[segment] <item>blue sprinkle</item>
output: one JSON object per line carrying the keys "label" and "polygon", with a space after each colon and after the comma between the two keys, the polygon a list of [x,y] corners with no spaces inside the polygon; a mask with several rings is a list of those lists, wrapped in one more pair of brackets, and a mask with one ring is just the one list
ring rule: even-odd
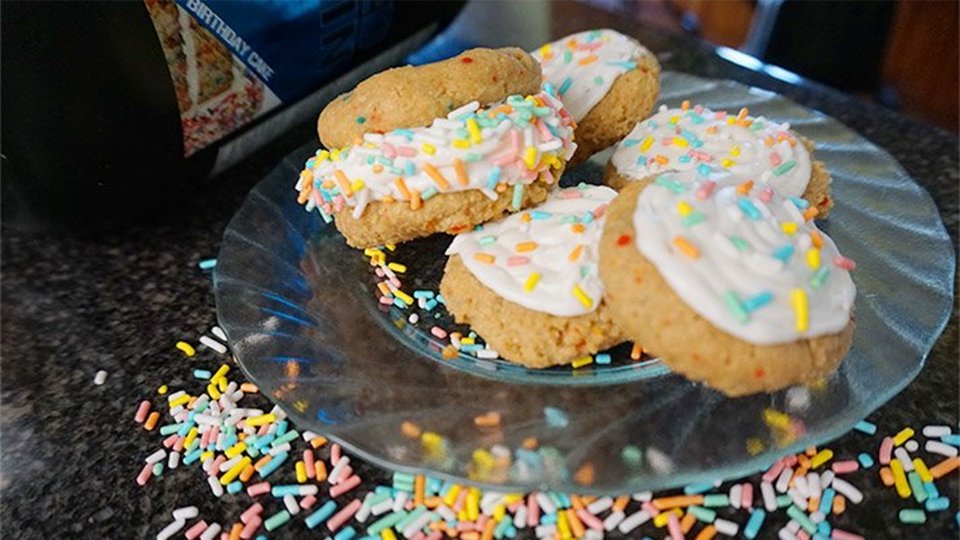
{"label": "blue sprinkle", "polygon": [[421,193],[421,200],[428,200],[439,193],[438,189],[434,186],[430,186]]}
{"label": "blue sprinkle", "polygon": [[748,539],[752,539],[756,538],[764,522],[766,514],[764,510],[757,508],[752,510],[751,514],[744,528],[744,536]]}
{"label": "blue sprinkle", "polygon": [[703,482],[699,483],[696,483],[685,486],[683,491],[685,495],[694,495],[704,493],[713,489],[714,487],[712,482]]}
{"label": "blue sprinkle", "polygon": [[605,365],[611,363],[611,355],[604,353],[599,353],[601,354],[596,354],[594,359],[596,364]]}
{"label": "blue sprinkle", "polygon": [[308,516],[304,521],[309,529],[314,529],[322,522],[331,516],[332,516],[337,507],[336,502],[329,500],[315,512]]}
{"label": "blue sprinkle", "polygon": [[860,420],[854,427],[855,430],[862,432],[869,435],[875,435],[878,427],[874,424],[865,420]]}
{"label": "blue sprinkle", "polygon": [[871,468],[874,464],[873,457],[866,453],[862,453],[858,455],[858,460],[862,468],[866,469]]}
{"label": "blue sprinkle", "polygon": [[788,244],[781,247],[774,251],[773,256],[778,259],[784,262],[784,263],[788,262],[794,253],[794,248],[792,244]]}
{"label": "blue sprinkle", "polygon": [[923,486],[929,498],[934,499],[939,497],[939,492],[937,488],[933,482],[924,482]]}
{"label": "blue sprinkle", "polygon": [[954,446],[960,446],[960,434],[954,434],[950,435],[945,435],[941,437],[941,441],[946,444]]}
{"label": "blue sprinkle", "polygon": [[711,168],[708,165],[704,164],[700,164],[697,168],[697,172],[702,176],[709,176],[711,172]]}
{"label": "blue sprinkle", "polygon": [[623,148],[628,148],[640,143],[641,141],[637,139],[628,138],[623,140],[621,144]]}
{"label": "blue sprinkle", "polygon": [[762,214],[760,212],[757,208],[749,199],[740,197],[736,203],[743,213],[752,220],[759,220],[762,218]]}
{"label": "blue sprinkle", "polygon": [[585,212],[582,218],[582,222],[585,223],[591,223],[594,219],[592,212],[587,211],[589,212]]}
{"label": "blue sprinkle", "polygon": [[487,182],[487,188],[492,190],[496,188],[496,186],[500,179],[501,173],[501,168],[498,166],[494,166],[490,171]]}
{"label": "blue sprinkle", "polygon": [[564,80],[558,90],[559,95],[562,95],[566,93],[572,85],[573,81],[571,77],[564,78]]}
{"label": "blue sprinkle", "polygon": [[610,61],[605,64],[609,65],[623,68],[627,70],[632,70],[636,68],[636,63],[631,61]]}
{"label": "blue sprinkle", "polygon": [[691,157],[690,156],[685,154],[686,155],[681,155],[678,159],[679,162],[685,164],[690,162],[691,161]]}
{"label": "blue sprinkle", "polygon": [[214,259],[208,259],[200,261],[198,265],[201,270],[209,270],[215,267],[217,263],[217,259],[213,258]]}
{"label": "blue sprinkle", "polygon": [[548,426],[555,428],[565,428],[569,423],[568,418],[564,412],[556,408],[548,406],[544,408],[544,414],[548,424]]}
{"label": "blue sprinkle", "polygon": [[802,198],[793,196],[788,199],[800,210],[804,210],[809,207],[809,202]]}
{"label": "blue sprinkle", "polygon": [[411,130],[402,128],[400,129],[395,129],[393,132],[398,135],[405,137],[408,141],[413,140],[414,134]]}
{"label": "blue sprinkle", "polygon": [[773,298],[773,294],[767,290],[743,301],[743,306],[749,311],[754,311],[766,305],[771,302]]}
{"label": "blue sprinkle", "polygon": [[209,370],[199,369],[194,369],[193,374],[194,378],[199,379],[206,380],[211,378],[212,374]]}
{"label": "blue sprinkle", "polygon": [[552,215],[551,213],[542,211],[531,211],[530,216],[532,220],[544,220],[549,219]]}
{"label": "blue sprinkle", "polygon": [[687,189],[684,185],[676,181],[671,179],[664,175],[660,175],[655,181],[655,184],[664,187],[668,189],[675,194],[680,194],[684,193]]}
{"label": "blue sprinkle", "polygon": [[948,497],[940,497],[936,498],[932,498],[927,500],[925,504],[926,510],[932,512],[942,511],[948,509],[950,501]]}
{"label": "blue sprinkle", "polygon": [[826,515],[830,515],[834,498],[835,498],[835,490],[832,488],[828,488],[824,490],[821,496],[820,503],[818,510],[822,513]]}
{"label": "blue sprinkle", "polygon": [[556,91],[556,90],[553,84],[549,82],[545,82],[542,87],[543,90],[550,95],[555,97],[557,96]]}
{"label": "blue sprinkle", "polygon": [[636,161],[638,165],[646,165],[647,161],[647,157],[642,155],[638,157]]}
{"label": "blue sprinkle", "polygon": [[416,171],[416,166],[411,160],[407,160],[404,165],[404,169],[405,173],[408,177],[414,175]]}

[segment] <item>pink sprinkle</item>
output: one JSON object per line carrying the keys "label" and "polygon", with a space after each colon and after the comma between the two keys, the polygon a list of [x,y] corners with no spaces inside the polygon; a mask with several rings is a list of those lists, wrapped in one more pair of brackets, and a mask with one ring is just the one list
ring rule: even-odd
{"label": "pink sprinkle", "polygon": [[549,130],[544,122],[543,122],[538,118],[535,124],[544,142],[548,142],[554,139],[553,134]]}
{"label": "pink sprinkle", "polygon": [[200,446],[202,447],[206,447],[209,445],[209,441],[210,435],[212,430],[208,430],[201,435],[200,442]]}
{"label": "pink sprinkle", "polygon": [[478,518],[474,525],[474,530],[482,532],[488,519],[488,518],[485,514],[481,514]]}
{"label": "pink sprinkle", "polygon": [[855,471],[859,469],[859,465],[858,461],[854,460],[848,460],[846,461],[835,462],[830,466],[834,473],[839,474],[846,474]]}
{"label": "pink sprinkle", "polygon": [[698,104],[694,106],[693,110],[698,114],[702,114],[703,108],[703,106],[699,104]]}
{"label": "pink sprinkle", "polygon": [[602,46],[604,42],[600,41],[595,41],[593,42],[581,44],[578,48],[583,51],[594,51]]}
{"label": "pink sprinkle", "polygon": [[516,129],[509,130],[510,148],[513,155],[517,155],[520,151],[521,147],[521,140],[519,131]]}
{"label": "pink sprinkle", "polygon": [[536,493],[529,493],[527,500],[527,527],[533,527],[539,524],[540,514],[540,510],[535,498]]}
{"label": "pink sprinkle", "polygon": [[140,424],[144,423],[147,416],[150,410],[151,404],[149,400],[145,400],[140,403],[134,418],[135,422]]}
{"label": "pink sprinkle", "polygon": [[468,532],[474,530],[474,523],[464,520],[459,522],[456,530],[459,532]]}
{"label": "pink sprinkle", "polygon": [[136,478],[137,485],[144,486],[148,482],[152,474],[153,465],[148,463],[144,467],[140,472]]}
{"label": "pink sprinkle", "polygon": [[358,511],[362,504],[359,499],[355,499],[338,512],[326,522],[327,528],[331,533],[336,531],[354,515]]}
{"label": "pink sprinkle", "polygon": [[248,495],[252,497],[264,494],[270,492],[271,486],[269,482],[264,481],[259,483],[248,486],[247,491]]}
{"label": "pink sprinkle", "polygon": [[727,113],[726,111],[718,111],[717,113],[716,111],[715,117],[718,119],[723,119],[726,117]]}
{"label": "pink sprinkle", "polygon": [[438,530],[433,530],[426,538],[426,540],[441,540],[443,536],[443,534]]}
{"label": "pink sprinkle", "polygon": [[521,178],[532,181],[536,179],[538,174],[536,171],[526,169],[526,167],[522,160],[518,159],[517,158],[516,163],[517,168],[521,171]]}
{"label": "pink sprinkle", "polygon": [[390,284],[398,288],[402,288],[402,283],[397,277],[393,276],[389,279]]}
{"label": "pink sprinkle", "polygon": [[406,157],[413,157],[416,155],[416,151],[412,147],[406,146],[398,146],[395,148],[397,156]]}
{"label": "pink sprinkle", "polygon": [[345,465],[337,479],[337,483],[336,481],[335,484],[339,484],[341,483],[352,475],[353,469],[351,465]]}
{"label": "pink sprinkle", "polygon": [[787,467],[792,467],[797,464],[798,460],[797,456],[792,454],[787,456],[784,458],[784,465]]}
{"label": "pink sprinkle", "polygon": [[432,335],[440,339],[445,339],[447,336],[447,332],[443,329],[438,326],[433,326],[430,331]]}
{"label": "pink sprinkle", "polygon": [[381,296],[379,299],[379,303],[385,305],[393,305],[393,301],[392,299],[385,296]]}
{"label": "pink sprinkle", "polygon": [[551,184],[555,183],[555,178],[552,173],[549,169],[545,169],[545,170],[540,173],[544,177],[544,181],[549,185],[553,185]]}
{"label": "pink sprinkle", "polygon": [[741,507],[745,509],[751,508],[753,503],[753,498],[754,492],[753,485],[749,483],[744,483],[743,485],[741,499]]}
{"label": "pink sprinkle", "polygon": [[268,424],[264,424],[264,425],[260,427],[257,433],[258,437],[266,435],[268,432],[270,427]]}
{"label": "pink sprinkle", "polygon": [[671,540],[684,540],[684,535],[680,527],[679,520],[675,513],[671,512],[668,516],[667,521],[667,526],[670,536]]}
{"label": "pink sprinkle", "polygon": [[383,153],[385,157],[391,159],[396,158],[397,152],[395,147],[389,143],[384,142],[381,147]]}
{"label": "pink sprinkle", "polygon": [[646,511],[652,517],[659,515],[660,511],[652,505],[649,501],[646,501],[641,504],[642,509]]}
{"label": "pink sprinkle", "polygon": [[782,163],[782,159],[778,152],[772,152],[770,155],[770,161],[772,166],[778,166]]}
{"label": "pink sprinkle", "polygon": [[246,540],[250,540],[262,524],[262,520],[259,516],[255,516],[247,523],[246,523],[240,534],[241,539]]}
{"label": "pink sprinkle", "polygon": [[603,204],[599,206],[593,211],[593,215],[595,219],[598,219],[602,217],[606,210],[608,206],[607,204]]}
{"label": "pink sprinkle", "polygon": [[184,442],[186,437],[182,437],[178,436],[173,446],[173,450],[177,452],[179,452],[183,450]]}
{"label": "pink sprinkle", "polygon": [[171,448],[176,441],[177,437],[179,436],[175,433],[167,437],[162,441],[162,445],[166,448]]}
{"label": "pink sprinkle", "polygon": [[375,273],[378,277],[383,278],[385,275],[383,268],[378,266],[375,270]]}
{"label": "pink sprinkle", "polygon": [[802,530],[798,530],[796,534],[797,539],[800,540],[810,540],[810,536],[809,535],[806,531]]}
{"label": "pink sprinkle", "polygon": [[848,271],[853,271],[856,267],[856,263],[851,259],[841,255],[835,257],[833,262],[836,266]]}
{"label": "pink sprinkle", "polygon": [[259,503],[254,503],[245,510],[240,516],[240,521],[245,524],[249,522],[252,518],[257,517],[261,514],[263,510],[263,506]]}
{"label": "pink sprinkle", "polygon": [[502,154],[495,156],[491,159],[493,164],[501,167],[508,165],[514,162],[516,154],[515,152],[507,152]]}
{"label": "pink sprinkle", "polygon": [[521,498],[521,500],[516,501],[507,506],[507,510],[508,509],[510,513],[515,514],[517,510],[520,506],[524,504],[524,502]]}
{"label": "pink sprinkle", "polygon": [[310,495],[302,498],[299,503],[300,508],[305,510],[310,508],[316,504],[317,500],[315,496]]}
{"label": "pink sprinkle", "polygon": [[834,540],[866,540],[862,536],[839,529],[834,528],[831,532],[831,538]]}
{"label": "pink sprinkle", "polygon": [[783,459],[782,459],[775,462],[762,477],[763,482],[773,483],[778,477],[785,465]]}
{"label": "pink sprinkle", "polygon": [[577,190],[567,190],[559,192],[561,199],[579,199],[583,197],[582,193]]}
{"label": "pink sprinkle", "polygon": [[704,200],[710,197],[715,189],[716,185],[716,181],[708,180],[701,184],[695,193],[697,199]]}
{"label": "pink sprinkle", "polygon": [[464,489],[461,490],[457,499],[452,509],[458,512],[462,510],[464,506],[466,497],[469,491]]}
{"label": "pink sprinkle", "polygon": [[893,441],[891,437],[885,437],[882,441],[879,451],[879,459],[880,463],[885,465],[890,463],[893,446]]}
{"label": "pink sprinkle", "polygon": [[410,538],[410,540],[426,540],[426,537],[422,531],[418,531],[415,535]]}
{"label": "pink sprinkle", "polygon": [[599,531],[604,531],[603,522],[598,518],[589,512],[585,509],[582,508],[576,511],[576,513],[580,520],[590,528]]}
{"label": "pink sprinkle", "polygon": [[674,143],[673,142],[674,138],[672,137],[666,137],[662,139],[662,145],[665,146],[669,146]]}
{"label": "pink sprinkle", "polygon": [[206,530],[208,526],[205,521],[201,519],[186,531],[184,534],[187,540],[193,540],[196,538]]}
{"label": "pink sprinkle", "polygon": [[770,188],[765,188],[760,191],[758,196],[761,201],[765,203],[769,203],[772,199],[773,194],[773,190]]}
{"label": "pink sprinkle", "polygon": [[220,473],[219,468],[222,463],[226,461],[226,457],[223,455],[218,455],[214,460],[208,472],[208,476],[216,476]]}
{"label": "pink sprinkle", "polygon": [[511,256],[507,258],[507,266],[515,266],[524,265],[529,263],[529,258],[525,256],[521,256],[517,255],[518,256]]}
{"label": "pink sprinkle", "polygon": [[207,432],[211,434],[210,435],[208,442],[208,443],[212,443],[216,441],[218,438],[220,432],[219,425],[215,425]]}
{"label": "pink sprinkle", "polygon": [[311,449],[305,449],[303,452],[303,459],[305,466],[306,470],[306,474],[309,479],[314,479],[316,474],[315,469],[315,460],[313,452]]}
{"label": "pink sprinkle", "polygon": [[361,478],[357,475],[352,475],[331,488],[329,491],[331,497],[338,497],[348,492],[359,485],[361,482]]}

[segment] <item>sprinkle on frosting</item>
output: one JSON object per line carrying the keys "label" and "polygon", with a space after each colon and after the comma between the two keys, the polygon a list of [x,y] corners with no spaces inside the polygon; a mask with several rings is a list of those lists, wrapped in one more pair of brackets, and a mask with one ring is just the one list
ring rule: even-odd
{"label": "sprinkle on frosting", "polygon": [[[677,295],[693,309],[723,331],[753,343],[764,345],[790,342],[800,338],[839,332],[849,323],[856,288],[848,274],[855,265],[839,253],[833,241],[805,219],[800,201],[773,194],[761,199],[764,189],[720,168],[712,168],[706,176],[697,170],[663,173],[639,195],[633,221],[635,230],[643,232],[635,238],[635,246],[658,270]],[[689,220],[693,215],[700,216],[694,223]]]}
{"label": "sprinkle on frosting", "polygon": [[556,87],[561,99],[575,121],[580,121],[606,95],[617,78],[622,74],[636,69],[636,58],[652,54],[633,39],[614,31],[605,29],[581,32],[542,46],[531,54],[542,64],[545,81]]}
{"label": "sprinkle on frosting", "polygon": [[811,159],[806,147],[791,134],[788,123],[779,124],[762,117],[749,117],[747,108],[742,109],[735,117],[723,111],[713,111],[699,105],[691,107],[685,102],[686,107],[672,109],[662,106],[657,114],[637,124],[633,130],[617,147],[612,162],[620,174],[635,179],[642,179],[661,172],[694,170],[707,177],[714,167],[726,169],[744,179],[741,189],[748,191],[757,183],[770,186],[784,197],[798,197],[804,193],[811,177]]}
{"label": "sprinkle on frosting", "polygon": [[447,250],[448,255],[459,254],[470,272],[486,286],[504,298],[527,308],[560,316],[576,316],[595,310],[603,295],[603,288],[598,275],[598,240],[603,228],[605,208],[617,193],[606,187],[582,184],[577,187],[555,190],[542,205],[531,211],[512,215],[498,222],[489,223],[469,232],[458,235]]}
{"label": "sprinkle on frosting", "polygon": [[538,180],[552,184],[558,171],[577,148],[573,140],[573,122],[551,85],[547,84],[539,94],[524,97],[515,95],[485,108],[475,101],[454,110],[445,118],[436,118],[429,127],[394,130],[385,134],[368,133],[353,146],[331,151],[321,150],[308,160],[297,183],[298,200],[309,211],[316,209],[327,222],[332,214],[348,208],[355,217],[360,217],[368,204],[375,201],[404,203],[415,210],[432,197],[440,193],[479,189],[489,198],[496,199],[511,186],[512,208],[519,209],[522,203],[524,186]]}

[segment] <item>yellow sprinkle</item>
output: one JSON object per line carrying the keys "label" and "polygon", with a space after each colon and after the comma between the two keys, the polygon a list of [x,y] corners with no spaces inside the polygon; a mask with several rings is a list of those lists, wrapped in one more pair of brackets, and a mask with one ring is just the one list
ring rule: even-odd
{"label": "yellow sprinkle", "polygon": [[386,529],[381,530],[380,537],[381,535],[381,540],[397,540],[396,536],[392,529],[388,528],[384,528]]}
{"label": "yellow sprinkle", "polygon": [[746,447],[748,454],[752,455],[757,455],[765,449],[765,446],[761,440],[755,437],[751,437],[746,440]]}
{"label": "yellow sprinkle", "polygon": [[179,397],[169,402],[169,406],[171,409],[181,405],[184,405],[190,401],[191,396],[185,394],[185,395]]}
{"label": "yellow sprinkle", "polygon": [[922,482],[933,482],[934,478],[925,463],[919,458],[914,458],[913,461],[914,467],[916,471]]}
{"label": "yellow sprinkle", "polygon": [[557,533],[561,540],[569,539],[573,537],[572,536],[566,513],[562,511],[560,511],[555,514],[557,517],[556,526],[557,524]]}
{"label": "yellow sprinkle", "polygon": [[157,393],[160,395],[165,395],[168,391],[168,386],[166,385],[162,385],[158,388]]}
{"label": "yellow sprinkle", "polygon": [[220,483],[225,486],[233,482],[243,469],[252,463],[251,457],[245,456],[238,462],[220,477]]}
{"label": "yellow sprinkle", "polygon": [[915,435],[915,431],[911,427],[906,427],[895,435],[893,438],[893,442],[894,446],[900,446],[906,442]]}
{"label": "yellow sprinkle", "polygon": [[684,138],[680,137],[674,137],[673,142],[676,146],[683,148],[689,147],[689,143]]}
{"label": "yellow sprinkle", "polygon": [[277,420],[276,416],[272,413],[265,414],[249,418],[246,421],[246,425],[252,427],[257,427],[271,423]]}
{"label": "yellow sprinkle", "polygon": [[672,124],[676,124],[679,122],[680,118],[680,116],[678,115],[674,115],[669,119],[669,123]]}
{"label": "yellow sprinkle", "polygon": [[195,356],[195,349],[189,344],[183,341],[178,341],[176,344],[176,348],[182,351],[186,356],[191,357]]}
{"label": "yellow sprinkle", "polygon": [[222,396],[221,392],[217,388],[216,383],[210,383],[207,387],[207,392],[213,400],[217,400]]}
{"label": "yellow sprinkle", "polygon": [[691,205],[685,201],[682,200],[677,203],[677,210],[680,215],[684,217],[688,216],[692,211],[693,209]]}
{"label": "yellow sprinkle", "polygon": [[183,444],[184,448],[188,448],[192,443],[199,433],[196,427],[192,427],[184,439]]}
{"label": "yellow sprinkle", "polygon": [[454,139],[452,144],[455,148],[462,149],[468,149],[471,145],[469,141],[465,139]]}
{"label": "yellow sprinkle", "polygon": [[475,144],[479,143],[483,140],[482,137],[480,128],[475,118],[469,118],[466,122],[467,131],[469,132],[471,142]]}
{"label": "yellow sprinkle", "polygon": [[396,247],[396,245],[394,244],[385,244],[385,246],[390,252],[395,251]]}
{"label": "yellow sprinkle", "polygon": [[429,155],[434,155],[436,151],[436,149],[434,145],[427,143],[423,143],[421,146],[421,150],[425,153]]}
{"label": "yellow sprinkle", "polygon": [[306,483],[308,479],[306,471],[305,463],[301,460],[296,462],[295,467],[295,471],[296,479],[298,483]]}
{"label": "yellow sprinkle", "polygon": [[572,250],[568,258],[570,262],[574,262],[578,260],[581,255],[583,248],[583,244],[579,244]]}
{"label": "yellow sprinkle", "polygon": [[317,157],[318,161],[322,162],[328,160],[330,157],[330,153],[326,150],[321,150],[317,155]]}
{"label": "yellow sprinkle", "polygon": [[453,485],[448,492],[442,501],[448,506],[453,506],[459,495],[461,489],[459,485]]}
{"label": "yellow sprinkle", "polygon": [[735,164],[735,162],[727,158],[725,158],[721,160],[721,164],[724,168],[728,168]]}
{"label": "yellow sprinkle", "polygon": [[535,250],[537,247],[537,243],[532,241],[525,241],[527,242],[522,242],[515,245],[515,251],[520,252],[527,252]]}
{"label": "yellow sprinkle", "polygon": [[226,392],[228,387],[228,383],[225,377],[222,377],[218,379],[216,383],[219,390],[222,393]]}
{"label": "yellow sprinkle", "polygon": [[797,232],[798,228],[798,224],[794,222],[786,222],[781,225],[781,227],[784,233],[788,235],[793,235]]}
{"label": "yellow sprinkle", "polygon": [[684,237],[679,235],[674,238],[674,244],[679,250],[683,254],[692,259],[698,259],[700,255],[699,251],[696,246]]}
{"label": "yellow sprinkle", "polygon": [[228,364],[222,364],[215,373],[211,376],[210,381],[215,383],[220,379],[225,377],[225,375],[229,372],[230,368]]}
{"label": "yellow sprinkle", "polygon": [[593,358],[588,355],[576,359],[570,364],[574,369],[582,367],[593,363]]}
{"label": "yellow sprinkle", "polygon": [[365,187],[365,183],[360,179],[355,179],[351,184],[351,188],[353,192],[357,192],[361,190]]}
{"label": "yellow sprinkle", "polygon": [[533,169],[536,163],[536,150],[533,146],[529,146],[524,150],[523,160],[529,169]]}
{"label": "yellow sprinkle", "polygon": [[493,255],[486,253],[475,253],[473,257],[476,260],[488,264],[492,264],[495,262],[495,258]]}
{"label": "yellow sprinkle", "polygon": [[215,452],[211,451],[206,451],[201,454],[199,462],[200,461],[201,463],[213,457]]}
{"label": "yellow sprinkle", "polygon": [[340,149],[334,149],[330,154],[330,156],[331,160],[336,162],[340,160]]}
{"label": "yellow sprinkle", "polygon": [[653,136],[649,135],[643,140],[639,149],[643,152],[647,151],[652,145],[654,143],[654,139]]}
{"label": "yellow sprinkle", "polygon": [[229,459],[234,457],[242,453],[247,448],[245,443],[239,442],[225,451],[225,456]]}
{"label": "yellow sprinkle", "polygon": [[740,147],[735,145],[730,149],[730,154],[734,157],[739,157],[741,153]]}
{"label": "yellow sprinkle", "polygon": [[506,507],[502,504],[495,506],[493,514],[493,520],[497,522],[502,520],[506,514]]}
{"label": "yellow sprinkle", "polygon": [[414,298],[410,296],[404,292],[400,290],[396,290],[394,293],[396,297],[397,297],[404,301],[408,305],[413,305],[415,302]]}
{"label": "yellow sprinkle", "polygon": [[900,497],[905,499],[909,497],[912,493],[902,465],[898,459],[891,459],[889,466],[894,478],[894,484],[897,492]]}
{"label": "yellow sprinkle", "polygon": [[810,268],[814,269],[818,269],[821,264],[820,250],[816,248],[811,248],[807,250],[807,263]]}
{"label": "yellow sprinkle", "polygon": [[679,518],[683,513],[679,508],[675,508],[669,512],[662,512],[655,517],[654,516],[653,523],[657,528],[663,528],[667,523],[671,512]]}
{"label": "yellow sprinkle", "polygon": [[828,449],[825,449],[820,451],[815,455],[811,459],[810,465],[814,470],[827,462],[833,458],[834,454],[832,450]]}
{"label": "yellow sprinkle", "polygon": [[572,292],[575,297],[588,309],[592,308],[593,300],[580,288],[579,284],[574,286]]}
{"label": "yellow sprinkle", "polygon": [[461,339],[461,344],[468,345],[476,344],[475,343],[475,338],[469,337],[465,337]]}
{"label": "yellow sprinkle", "polygon": [[784,430],[788,428],[790,424],[790,416],[784,413],[770,408],[764,410],[763,415],[764,422],[771,427]]}
{"label": "yellow sprinkle", "polygon": [[370,257],[372,257],[381,252],[378,248],[365,248],[363,252],[365,256]]}
{"label": "yellow sprinkle", "polygon": [[390,269],[396,272],[400,273],[404,273],[407,271],[407,267],[405,265],[395,262],[391,262],[386,266]]}
{"label": "yellow sprinkle", "polygon": [[796,329],[799,332],[804,332],[808,330],[809,326],[808,301],[806,292],[802,289],[798,288],[791,291],[791,302],[795,313]]}

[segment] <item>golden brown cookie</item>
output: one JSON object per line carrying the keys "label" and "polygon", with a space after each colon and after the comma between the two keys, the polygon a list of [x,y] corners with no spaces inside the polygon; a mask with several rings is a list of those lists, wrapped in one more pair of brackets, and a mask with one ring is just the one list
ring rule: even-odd
{"label": "golden brown cookie", "polygon": [[486,105],[515,94],[526,96],[537,92],[541,84],[540,65],[528,54],[519,48],[486,49],[477,48],[468,50],[450,59],[421,66],[406,66],[390,69],[374,75],[360,83],[355,89],[336,98],[323,109],[317,123],[318,134],[322,143],[329,149],[345,147],[352,144],[366,133],[383,133],[400,128],[411,128],[427,126],[436,118],[445,116],[450,112],[474,100]]}
{"label": "golden brown cookie", "polygon": [[626,136],[635,124],[649,115],[659,95],[660,66],[653,54],[632,38],[608,29],[582,31],[538,48],[533,54],[543,67],[545,81],[556,88],[569,112],[577,122],[575,133],[578,149],[571,161],[571,166],[584,161],[595,153],[612,145]]}
{"label": "golden brown cookie", "polygon": [[[657,220],[671,221],[671,212],[687,212],[673,223],[702,211],[705,217],[673,239],[652,221],[643,217],[644,231],[634,228],[639,194],[653,182],[652,177],[627,184],[608,209],[607,220],[600,243],[600,274],[605,286],[605,300],[626,338],[638,341],[673,370],[694,381],[701,381],[731,396],[773,391],[790,385],[815,381],[834,371],[850,348],[854,326],[851,312],[855,290],[845,270],[829,260],[846,264],[831,241],[809,222],[794,230],[792,239],[804,234],[818,237],[823,253],[817,264],[828,265],[835,290],[810,289],[818,270],[804,271],[802,260],[787,270],[798,274],[784,277],[792,285],[749,296],[728,291],[709,299],[711,288],[726,288],[725,275],[731,275],[735,282],[752,284],[761,279],[752,273],[753,266],[723,259],[724,255],[708,242],[719,230],[729,230],[706,205],[699,204],[702,184],[693,184],[669,174],[644,201],[644,216],[659,215]],[[792,331],[770,323],[785,313],[808,328],[787,341],[768,338],[765,325],[772,326],[774,334]],[[835,330],[809,335],[820,322],[827,324],[828,315]],[[656,265],[638,249],[638,236],[646,248],[659,257]],[[684,264],[691,265],[719,261],[719,269],[708,266],[688,271]],[[811,305],[803,307],[806,321],[794,303],[801,294]],[[741,334],[750,332],[775,343],[755,343]],[[837,305],[835,312],[817,307],[834,301]],[[754,251],[744,251],[738,261],[749,261]],[[756,244],[749,247],[759,253],[766,247]],[[690,229],[704,226],[699,237]],[[751,217],[737,222],[752,226]],[[717,326],[723,324],[741,336]],[[735,322],[734,316],[750,318]],[[736,189],[727,181],[725,189]],[[697,300],[695,309],[689,300]]]}

